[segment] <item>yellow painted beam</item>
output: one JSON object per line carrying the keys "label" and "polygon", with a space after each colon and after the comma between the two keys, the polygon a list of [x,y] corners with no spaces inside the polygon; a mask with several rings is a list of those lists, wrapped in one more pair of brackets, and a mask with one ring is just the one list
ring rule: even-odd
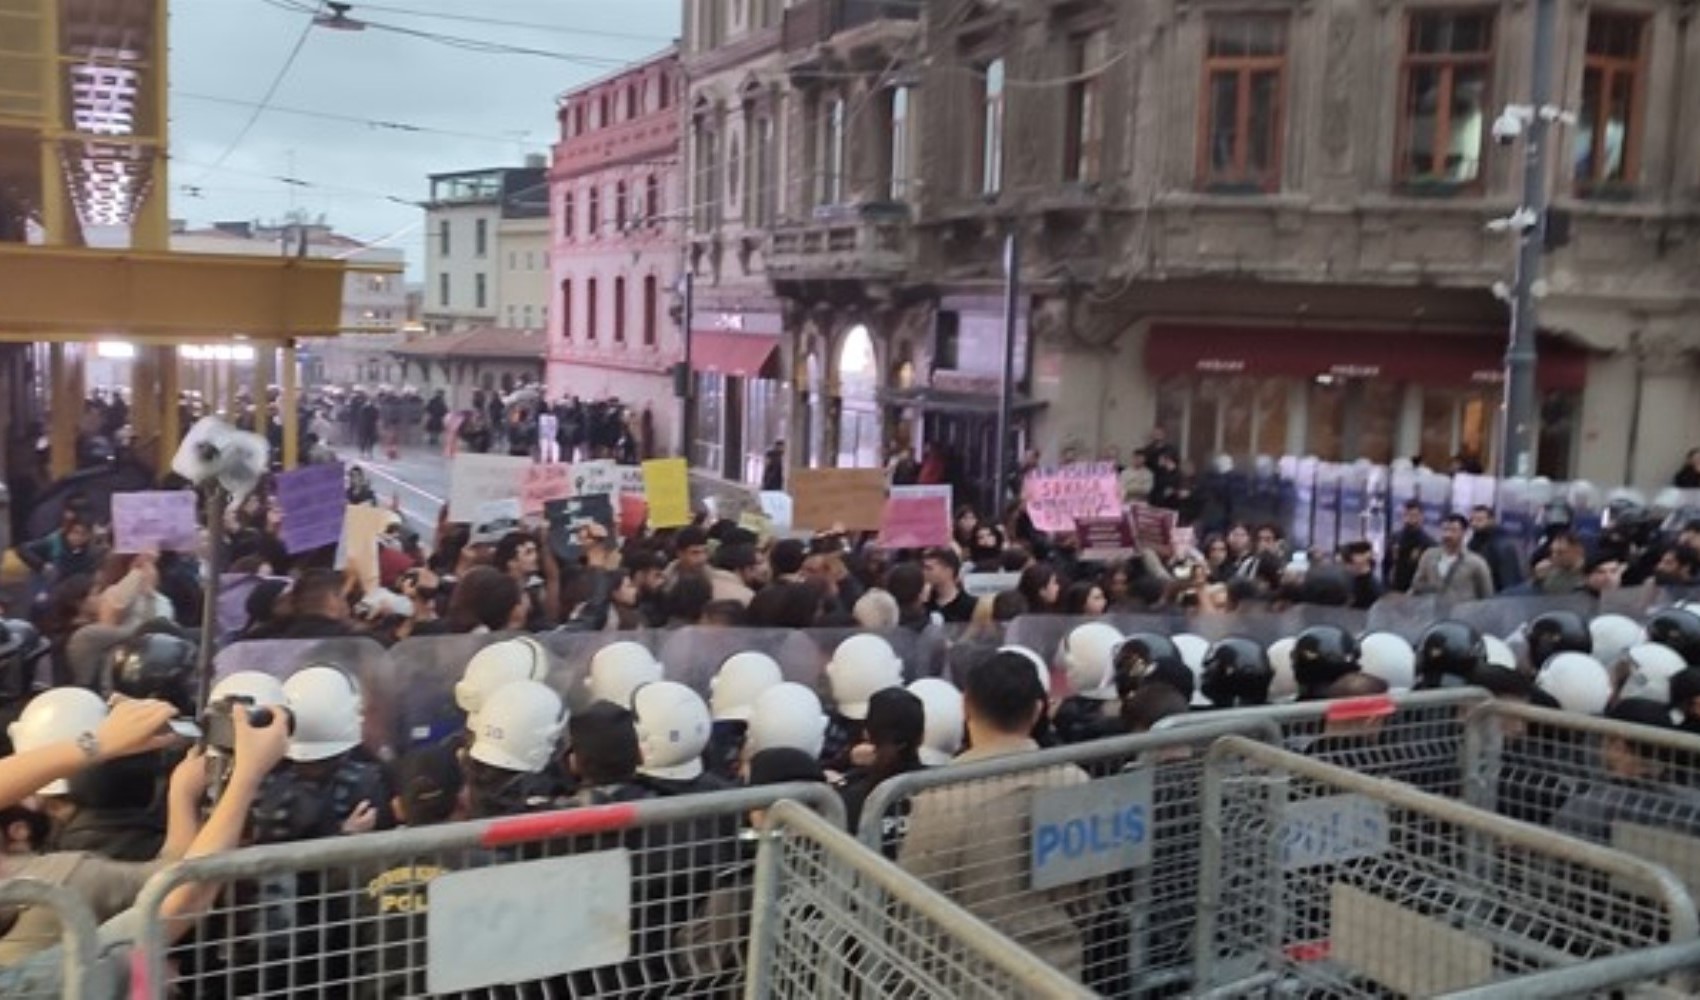
{"label": "yellow painted beam", "polygon": [[183,434],[180,411],[181,365],[175,350],[164,347],[150,347],[156,352],[159,359],[160,397],[161,403],[157,458],[155,468],[162,471],[169,469]]}
{"label": "yellow painted beam", "polygon": [[280,396],[280,417],[282,424],[282,463],[285,470],[292,470],[297,467],[299,458],[299,429],[297,391],[297,353],[294,341],[284,342],[282,349],[282,382]]}
{"label": "yellow painted beam", "polygon": [[[150,112],[148,124],[156,134],[151,154],[150,186],[137,210],[132,226],[131,241],[135,250],[164,252],[169,250],[170,226],[169,210],[170,182],[168,149],[169,137],[169,94],[168,59],[158,57],[141,77],[145,82],[137,101],[147,103]],[[154,28],[150,53],[165,53],[168,49],[168,0],[152,0]]]}
{"label": "yellow painted beam", "polygon": [[97,339],[119,336],[140,342],[174,344],[228,339],[240,333],[255,339],[289,339],[299,336],[330,336],[339,332],[345,267],[341,261],[320,259],[66,249],[0,245],[0,342]]}
{"label": "yellow painted beam", "polygon": [[51,477],[56,480],[76,471],[78,426],[84,395],[83,380],[79,372],[80,360],[76,355],[78,349],[70,345],[55,343],[50,348],[49,373],[51,396],[55,404],[50,415],[49,438],[49,468]]}

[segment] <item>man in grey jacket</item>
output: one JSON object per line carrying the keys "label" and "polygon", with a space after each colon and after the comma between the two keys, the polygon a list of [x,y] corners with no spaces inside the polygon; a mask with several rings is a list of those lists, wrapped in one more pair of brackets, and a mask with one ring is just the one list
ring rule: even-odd
{"label": "man in grey jacket", "polygon": [[1494,596],[1495,589],[1491,571],[1484,559],[1465,548],[1464,541],[1468,523],[1462,515],[1452,514],[1445,519],[1442,526],[1440,545],[1423,552],[1409,592],[1414,595],[1435,595],[1444,604],[1466,601],[1483,600]]}

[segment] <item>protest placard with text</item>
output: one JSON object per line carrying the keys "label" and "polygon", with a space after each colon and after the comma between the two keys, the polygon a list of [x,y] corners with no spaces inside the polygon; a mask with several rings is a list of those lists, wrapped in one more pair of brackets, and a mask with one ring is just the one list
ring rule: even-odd
{"label": "protest placard with text", "polygon": [[877,545],[890,549],[921,548],[949,545],[952,539],[951,530],[952,487],[947,485],[892,486],[886,500]]}
{"label": "protest placard with text", "polygon": [[792,475],[790,484],[793,501],[793,526],[820,532],[831,529],[836,525],[850,531],[871,531],[880,529],[886,498],[886,477],[882,469],[798,469]]}
{"label": "protest placard with text", "polygon": [[198,546],[197,495],[188,489],[167,491],[148,491],[113,494],[111,503],[114,551],[129,554],[151,551],[192,551]]}
{"label": "protest placard with text", "polygon": [[645,461],[642,466],[643,494],[648,502],[648,517],[651,527],[657,529],[677,527],[689,524],[692,520],[688,471],[685,458],[678,457]]}
{"label": "protest placard with text", "polygon": [[524,457],[470,453],[460,453],[451,462],[449,513],[450,521],[470,523],[475,517],[480,505],[493,500],[518,499],[524,478],[534,463]]}
{"label": "protest placard with text", "polygon": [[343,466],[340,462],[310,465],[279,474],[275,479],[276,495],[279,505],[281,538],[286,552],[292,555],[337,544],[341,537],[346,503]]}
{"label": "protest placard with text", "polygon": [[1117,475],[1113,464],[1105,462],[1071,464],[1054,469],[1036,470],[1028,474],[1023,484],[1022,499],[1030,519],[1037,530],[1045,532],[1065,532],[1074,530],[1075,520],[1082,518],[1108,518],[1118,516],[1122,511]]}
{"label": "protest placard with text", "polygon": [[571,466],[565,463],[544,463],[531,465],[526,471],[521,482],[520,505],[523,515],[542,515],[547,501],[562,499],[572,494]]}
{"label": "protest placard with text", "polygon": [[1106,562],[1129,558],[1135,551],[1134,531],[1127,515],[1118,517],[1102,518],[1081,518],[1075,520],[1075,530],[1079,546],[1079,558],[1086,561]]}

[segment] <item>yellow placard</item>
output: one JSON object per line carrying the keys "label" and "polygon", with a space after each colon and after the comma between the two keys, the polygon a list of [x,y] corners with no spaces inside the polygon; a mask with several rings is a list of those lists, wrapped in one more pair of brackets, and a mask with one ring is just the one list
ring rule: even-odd
{"label": "yellow placard", "polygon": [[642,476],[649,509],[649,524],[655,529],[687,526],[692,520],[687,464],[683,457],[644,461],[642,465]]}

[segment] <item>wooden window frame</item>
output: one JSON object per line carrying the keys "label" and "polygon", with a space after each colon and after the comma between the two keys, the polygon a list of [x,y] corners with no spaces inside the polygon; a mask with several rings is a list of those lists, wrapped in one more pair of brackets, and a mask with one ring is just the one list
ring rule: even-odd
{"label": "wooden window frame", "polygon": [[1102,74],[1109,62],[1101,59],[1096,67],[1090,66],[1090,46],[1095,37],[1103,39],[1104,50],[1108,52],[1108,34],[1102,29],[1073,36],[1070,40],[1071,74],[1078,76],[1067,88],[1067,114],[1063,174],[1065,180],[1076,184],[1095,184],[1102,181],[1104,173],[1103,159],[1106,128]]}
{"label": "wooden window frame", "polygon": [[559,286],[561,293],[561,335],[563,340],[572,340],[571,325],[573,301],[573,280],[570,276],[562,279]]}
{"label": "wooden window frame", "polygon": [[643,277],[643,346],[654,347],[657,342],[658,312],[658,278],[653,274]]}
{"label": "wooden window frame", "polygon": [[626,318],[626,281],[624,276],[617,276],[613,279],[612,288],[612,335],[614,343],[624,345],[626,340],[625,322]]}
{"label": "wooden window frame", "polygon": [[[1415,68],[1440,67],[1446,69],[1445,100],[1439,103],[1434,131],[1437,137],[1449,134],[1453,90],[1457,69],[1479,66],[1485,70],[1486,89],[1482,102],[1485,115],[1493,108],[1495,62],[1500,31],[1499,10],[1491,7],[1463,6],[1425,6],[1406,9],[1404,19],[1396,113],[1396,138],[1393,178],[1397,186],[1407,187],[1431,182],[1449,185],[1456,191],[1479,192],[1483,190],[1488,136],[1485,127],[1478,148],[1476,176],[1469,181],[1441,181],[1435,172],[1433,157],[1445,157],[1442,149],[1434,150],[1427,172],[1412,173],[1407,170],[1412,133],[1411,122],[1408,117]],[[1413,35],[1418,19],[1426,16],[1486,16],[1488,21],[1486,47],[1477,54],[1457,53],[1412,53],[1411,48]]]}
{"label": "wooden window frame", "polygon": [[598,280],[594,277],[586,277],[585,282],[585,289],[586,321],[584,325],[585,336],[586,342],[595,342],[598,338]]}
{"label": "wooden window frame", "polygon": [[[1644,125],[1645,98],[1650,60],[1650,17],[1645,14],[1619,9],[1604,8],[1589,11],[1584,36],[1584,64],[1581,85],[1585,89],[1588,71],[1598,72],[1602,75],[1601,96],[1596,109],[1591,157],[1594,167],[1592,177],[1577,176],[1572,161],[1572,184],[1579,197],[1595,196],[1603,187],[1618,186],[1633,189],[1639,172]],[[1600,178],[1599,169],[1605,138],[1604,125],[1609,121],[1610,107],[1609,95],[1613,93],[1616,80],[1626,74],[1630,76],[1629,111],[1624,141],[1622,179]],[[1633,57],[1594,54],[1587,49],[1595,18],[1636,23],[1637,51]],[[1578,114],[1586,103],[1578,100]]]}
{"label": "wooden window frame", "polygon": [[[1262,193],[1275,193],[1281,189],[1284,166],[1286,113],[1289,80],[1290,42],[1290,19],[1284,14],[1236,13],[1217,16],[1207,20],[1203,42],[1202,72],[1197,118],[1196,178],[1200,191],[1253,186]],[[1210,54],[1210,30],[1214,23],[1247,21],[1262,20],[1277,24],[1281,33],[1281,52],[1277,55],[1214,56]],[[1237,75],[1233,175],[1219,177],[1211,169],[1212,83],[1217,74]],[[1248,166],[1251,132],[1251,98],[1253,81],[1258,75],[1270,72],[1276,75],[1271,162],[1264,176],[1252,177]]]}

